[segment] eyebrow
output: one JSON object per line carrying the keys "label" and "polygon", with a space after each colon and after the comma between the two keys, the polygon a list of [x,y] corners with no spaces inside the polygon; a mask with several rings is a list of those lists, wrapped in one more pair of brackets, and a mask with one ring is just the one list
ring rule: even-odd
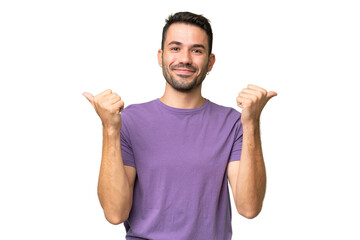
{"label": "eyebrow", "polygon": [[[168,46],[171,45],[184,45],[180,42],[177,41],[173,41],[169,43]],[[193,45],[192,46],[192,47],[199,48],[204,48],[202,49],[206,50],[204,45],[200,44],[195,44]]]}

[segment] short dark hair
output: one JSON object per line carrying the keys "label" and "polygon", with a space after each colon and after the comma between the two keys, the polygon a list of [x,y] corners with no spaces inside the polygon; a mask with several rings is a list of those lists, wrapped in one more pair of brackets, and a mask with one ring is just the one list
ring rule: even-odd
{"label": "short dark hair", "polygon": [[208,19],[201,15],[199,15],[189,12],[179,12],[169,16],[164,27],[163,26],[162,38],[161,49],[164,50],[164,44],[166,36],[167,31],[171,24],[176,23],[183,23],[197,26],[204,30],[206,30],[205,31],[208,37],[209,53],[210,56],[212,49],[213,35],[211,27],[210,22]]}

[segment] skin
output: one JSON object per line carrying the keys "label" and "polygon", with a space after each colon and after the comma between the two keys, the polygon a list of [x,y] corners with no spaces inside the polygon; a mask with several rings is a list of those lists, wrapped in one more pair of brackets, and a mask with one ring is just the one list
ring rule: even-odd
{"label": "skin", "polygon": [[98,194],[99,200],[104,212],[105,217],[111,224],[119,224],[125,221],[128,217],[132,207],[133,197],[133,191],[136,175],[136,168],[129,166],[124,166],[121,153],[121,140],[120,131],[122,126],[121,116],[120,112],[124,109],[124,103],[119,95],[109,90],[107,90],[94,97],[91,93],[85,92],[83,94],[92,105],[102,121],[103,129],[103,141],[102,156],[98,184]]}
{"label": "skin", "polygon": [[163,70],[163,74],[166,80],[165,93],[160,99],[163,103],[176,108],[182,108],[186,109],[200,107],[205,101],[201,94],[201,89],[202,83],[208,72],[210,72],[215,62],[215,54],[209,54],[208,38],[205,31],[196,26],[180,23],[176,23],[171,25],[168,29],[164,43],[164,50],[158,50],[158,61],[159,65]]}
{"label": "skin", "polygon": [[[200,91],[207,72],[210,72],[215,62],[215,54],[209,54],[208,39],[205,31],[196,26],[176,22],[169,27],[164,44],[164,50],[159,50],[157,55],[159,65],[162,69],[166,82],[165,91],[160,100],[167,105],[173,107],[187,109],[200,107],[206,101]],[[241,156],[241,161],[230,162],[227,167],[227,173],[238,213],[247,218],[254,218],[260,213],[265,195],[266,181],[266,171],[261,147],[260,130],[260,115],[267,102],[278,93],[268,92],[263,88],[250,84],[239,93],[236,99],[238,105],[242,110],[241,121],[243,125],[243,144]],[[136,169],[132,167],[123,165],[120,141],[121,117],[120,113],[125,106],[120,96],[110,90],[106,90],[94,97],[91,93],[82,93],[92,105],[101,119],[103,126],[103,152],[98,185],[98,196],[106,218],[111,224],[119,224],[126,220],[131,209],[133,190],[136,174]]]}
{"label": "skin", "polygon": [[232,190],[236,207],[239,214],[250,219],[255,217],[260,213],[265,195],[266,183],[266,171],[261,147],[260,128],[260,116],[263,109],[267,102],[273,97],[277,95],[277,93],[272,91],[268,92],[263,88],[250,84],[241,91],[236,99],[238,105],[242,110],[241,120],[243,127],[243,143],[242,147],[241,160],[228,163],[228,177]]}

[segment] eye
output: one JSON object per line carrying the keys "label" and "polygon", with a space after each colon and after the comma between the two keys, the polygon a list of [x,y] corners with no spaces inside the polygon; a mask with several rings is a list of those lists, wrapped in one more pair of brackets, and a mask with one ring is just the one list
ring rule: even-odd
{"label": "eye", "polygon": [[193,52],[196,53],[201,53],[203,52],[199,49],[193,49]]}
{"label": "eye", "polygon": [[173,47],[172,46],[171,51],[178,51],[181,50],[177,47]]}

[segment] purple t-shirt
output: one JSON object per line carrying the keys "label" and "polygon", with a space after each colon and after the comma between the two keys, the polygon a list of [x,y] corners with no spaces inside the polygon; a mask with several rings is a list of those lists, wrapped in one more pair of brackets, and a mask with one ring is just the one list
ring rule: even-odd
{"label": "purple t-shirt", "polygon": [[205,98],[205,102],[201,107],[190,109],[183,109],[171,107],[157,99],[145,103],[128,105],[122,112],[121,149],[124,164],[135,167],[137,171],[137,176],[135,181],[132,208],[129,217],[124,223],[126,231],[126,239],[177,240],[230,240],[232,235],[231,216],[231,207],[227,175],[227,164],[231,161],[240,160],[242,141],[242,127],[240,118],[241,113],[230,107],[226,107],[216,104]]}

